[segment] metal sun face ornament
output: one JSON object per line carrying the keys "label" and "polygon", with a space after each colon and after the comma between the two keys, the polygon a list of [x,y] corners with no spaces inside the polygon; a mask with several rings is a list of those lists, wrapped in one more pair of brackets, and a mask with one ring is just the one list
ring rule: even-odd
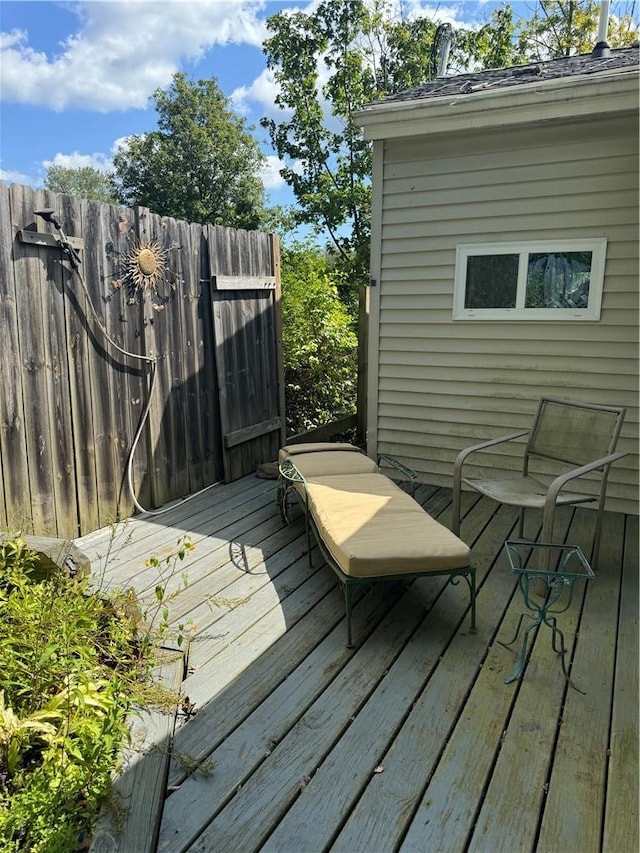
{"label": "metal sun face ornament", "polygon": [[125,259],[126,277],[134,290],[150,290],[157,292],[158,285],[164,280],[167,267],[167,253],[156,240],[145,243],[138,241],[130,250]]}

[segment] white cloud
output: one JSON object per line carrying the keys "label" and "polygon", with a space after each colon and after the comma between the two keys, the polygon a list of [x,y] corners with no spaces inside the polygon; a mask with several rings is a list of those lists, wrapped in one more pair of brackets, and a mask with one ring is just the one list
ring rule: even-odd
{"label": "white cloud", "polygon": [[259,103],[265,113],[272,114],[279,110],[274,105],[275,98],[278,93],[279,89],[274,77],[273,71],[265,68],[259,76],[248,86],[242,86],[232,92],[230,99],[234,108],[237,112],[246,113],[250,111],[248,100]]}
{"label": "white cloud", "polygon": [[477,22],[479,13],[483,13],[483,8],[489,0],[476,0],[476,2],[467,2],[463,0],[457,3],[443,4],[427,2],[423,0],[404,0],[396,3],[395,17],[401,14],[408,19],[428,18],[437,23],[448,23],[455,27],[468,27],[472,24]]}
{"label": "white cloud", "polygon": [[278,171],[285,165],[277,156],[269,155],[266,160],[261,170],[260,175],[264,186],[266,190],[276,190],[281,188],[286,183]]}
{"label": "white cloud", "polygon": [[25,185],[31,185],[33,182],[30,177],[17,171],[6,170],[0,169],[0,180],[8,184],[15,183]]}
{"label": "white cloud", "polygon": [[77,151],[70,154],[57,153],[52,160],[44,160],[42,163],[43,168],[46,169],[53,165],[75,169],[90,167],[102,171],[109,171],[112,167],[112,161],[102,153],[86,154],[81,154]]}
{"label": "white cloud", "polygon": [[101,152],[97,152],[90,154],[83,154],[77,151],[67,154],[60,152],[56,153],[52,160],[44,160],[40,164],[45,171],[52,165],[75,169],[79,168],[90,167],[103,172],[107,172],[113,170],[113,156],[119,151],[126,146],[131,136],[123,136],[114,140],[111,147],[109,156]]}
{"label": "white cloud", "polygon": [[15,29],[10,32],[4,32],[0,33],[0,49],[4,50],[20,44],[27,39],[27,34],[22,30]]}
{"label": "white cloud", "polygon": [[261,45],[265,34],[264,22],[257,18],[265,3],[248,0],[208,0],[181,2],[127,2],[123,0],[109,0],[109,2],[82,2],[73,7],[79,14],[80,28],[62,44],[62,52],[52,57],[29,46],[27,32],[17,30],[2,34],[2,96],[4,100],[46,106],[59,110],[71,107],[104,111],[146,107],[149,97],[156,88],[167,85],[183,59],[198,60],[214,45],[235,44]]}
{"label": "white cloud", "polygon": [[405,14],[410,18],[419,18],[426,17],[438,23],[449,23],[453,25],[460,22],[461,14],[464,14],[464,3],[447,5],[434,4],[424,3],[419,0],[408,0],[405,6]]}

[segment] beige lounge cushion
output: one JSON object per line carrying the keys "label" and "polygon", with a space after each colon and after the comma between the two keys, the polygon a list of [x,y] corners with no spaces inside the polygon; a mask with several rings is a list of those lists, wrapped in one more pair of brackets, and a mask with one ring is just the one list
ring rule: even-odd
{"label": "beige lounge cushion", "polygon": [[290,458],[305,479],[334,474],[357,474],[378,472],[379,468],[376,463],[352,445],[348,444],[318,443],[281,448],[279,455],[280,462]]}
{"label": "beige lounge cushion", "polygon": [[447,570],[468,567],[470,560],[470,549],[465,543],[426,513],[421,506],[394,483],[382,474],[373,473],[354,476],[335,475],[315,478],[306,484],[310,510],[323,541],[335,561],[345,574],[355,577],[378,577],[386,575]]}
{"label": "beige lounge cushion", "polygon": [[317,477],[336,474],[357,475],[378,472],[378,466],[373,460],[361,453],[353,454],[334,451],[316,452],[293,457],[292,461],[306,480]]}
{"label": "beige lounge cushion", "polygon": [[348,443],[328,442],[316,442],[314,443],[304,443],[284,446],[279,452],[279,460],[282,461],[290,456],[326,451],[356,452],[361,453],[360,448]]}

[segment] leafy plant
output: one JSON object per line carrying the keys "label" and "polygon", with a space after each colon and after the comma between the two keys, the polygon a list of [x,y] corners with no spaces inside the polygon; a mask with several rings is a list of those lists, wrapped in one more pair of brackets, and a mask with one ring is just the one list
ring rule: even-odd
{"label": "leafy plant", "polygon": [[[545,60],[573,55],[590,53],[596,42],[601,3],[596,0],[543,0],[535,4],[531,16],[518,23],[518,50],[523,60]],[[634,3],[613,3],[608,25],[607,42],[614,48],[632,45],[638,38],[637,24],[634,20]]]}
{"label": "leafy plant", "polygon": [[188,578],[185,573],[181,573],[179,585],[174,590],[169,590],[169,583],[175,577],[178,564],[183,561],[188,553],[195,550],[195,546],[186,536],[177,541],[177,550],[161,560],[155,555],[149,558],[146,565],[155,567],[158,571],[159,581],[154,588],[155,602],[144,612],[143,617],[147,625],[156,626],[154,635],[147,633],[146,642],[165,639],[169,636],[176,641],[179,647],[183,646],[187,630],[194,630],[196,626],[189,626],[185,623],[179,623],[173,631],[173,637],[169,617],[169,603],[180,591],[188,585]]}
{"label": "leafy plant", "polygon": [[[169,629],[163,594],[161,625],[155,626],[146,619],[133,593],[120,593],[113,598],[90,591],[87,578],[72,578],[61,569],[42,576],[35,571],[36,559],[19,537],[0,546],[0,787],[0,848],[7,853],[70,853],[83,848],[102,801],[107,797],[120,751],[129,734],[127,717],[134,704],[142,704],[149,692],[148,679],[158,635]],[[181,561],[191,547],[183,542],[172,560]],[[161,573],[161,587],[166,590],[172,561]]]}
{"label": "leafy plant", "polygon": [[326,257],[311,246],[299,245],[283,250],[282,271],[283,357],[284,362],[287,428],[290,434],[298,433],[329,422],[338,416],[354,412],[357,377],[357,340],[350,315],[339,297],[335,274],[329,268]]}
{"label": "leafy plant", "polygon": [[0,691],[0,766],[5,767],[12,776],[16,771],[22,755],[27,752],[35,739],[39,738],[46,742],[51,742],[56,733],[56,729],[50,720],[59,720],[62,715],[58,712],[46,709],[37,711],[25,718],[19,718],[12,708],[5,705],[4,691]]}

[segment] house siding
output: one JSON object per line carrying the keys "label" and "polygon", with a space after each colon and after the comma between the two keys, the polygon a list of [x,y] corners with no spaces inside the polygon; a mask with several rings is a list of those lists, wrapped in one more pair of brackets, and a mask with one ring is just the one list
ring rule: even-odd
{"label": "house siding", "polygon": [[[368,432],[370,453],[389,453],[416,470],[423,481],[450,486],[455,457],[462,448],[498,434],[528,427],[541,394],[628,407],[620,448],[631,454],[611,469],[607,508],[638,512],[638,151],[637,114],[624,114],[600,120],[539,124],[466,133],[376,141],[374,148],[374,226],[372,240],[376,286],[371,288]],[[604,237],[608,240],[601,319],[597,322],[452,321],[455,246],[461,243]],[[488,470],[509,473],[520,463],[515,445],[481,455],[483,467],[470,468],[470,474]]]}

